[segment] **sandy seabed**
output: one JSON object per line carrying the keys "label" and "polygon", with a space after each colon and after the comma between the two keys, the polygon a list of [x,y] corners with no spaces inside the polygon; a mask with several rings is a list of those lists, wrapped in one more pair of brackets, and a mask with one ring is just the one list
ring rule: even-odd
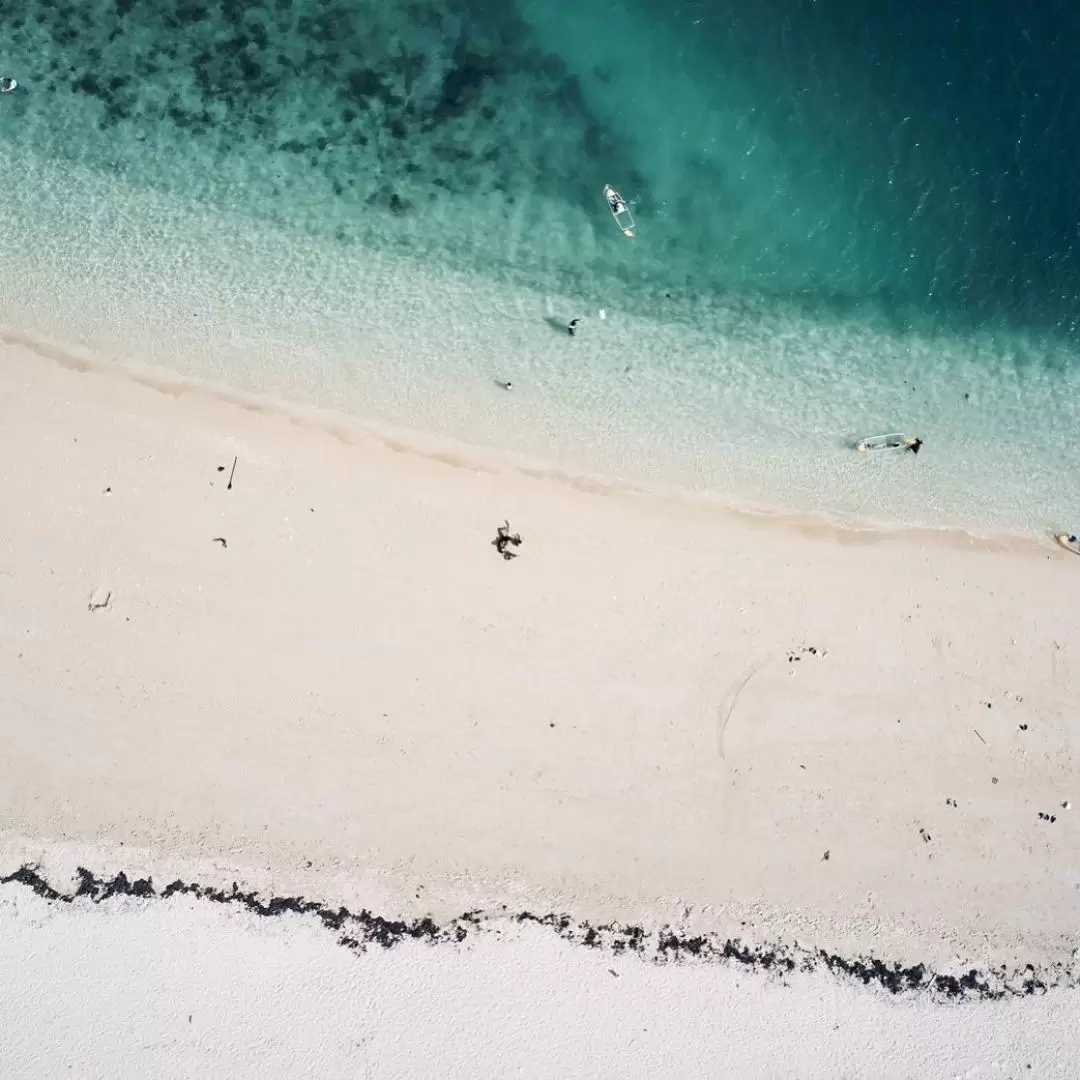
{"label": "sandy seabed", "polygon": [[[976,540],[959,533],[849,531],[579,483],[473,451],[310,414],[290,414],[158,376],[138,378],[9,346],[0,355],[0,769],[0,878],[30,865],[60,883],[77,868],[307,898],[405,920],[565,912],[582,925],[624,925],[860,958],[1040,986],[1000,1000],[886,992],[821,968],[766,975],[720,961],[666,963],[587,949],[532,925],[449,944],[349,950],[301,914],[272,922],[184,897],[47,900],[13,881],[2,887],[2,1006],[11,1074],[185,1075],[216,1062],[232,1075],[301,1075],[312,1063],[374,1075],[709,1075],[781,1076],[1068,1075],[1054,1063],[1077,1059],[1075,949],[1080,940],[1076,773],[1080,560],[1048,542]],[[523,541],[505,561],[490,543],[505,520]]]}

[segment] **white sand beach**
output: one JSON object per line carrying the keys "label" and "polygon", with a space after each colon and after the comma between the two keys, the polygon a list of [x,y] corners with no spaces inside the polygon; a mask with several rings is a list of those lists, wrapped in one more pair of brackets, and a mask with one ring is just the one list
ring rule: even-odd
{"label": "white sand beach", "polygon": [[[75,866],[316,897],[390,917],[452,919],[467,911],[569,912],[577,920],[680,928],[952,970],[1069,966],[1080,938],[1077,737],[1080,560],[1047,541],[974,539],[959,533],[857,531],[602,488],[401,433],[376,432],[334,417],[288,413],[154,375],[137,377],[7,344],[0,355],[0,761],[1,876],[29,863],[66,881]],[[508,562],[491,545],[504,519],[523,540]]]}

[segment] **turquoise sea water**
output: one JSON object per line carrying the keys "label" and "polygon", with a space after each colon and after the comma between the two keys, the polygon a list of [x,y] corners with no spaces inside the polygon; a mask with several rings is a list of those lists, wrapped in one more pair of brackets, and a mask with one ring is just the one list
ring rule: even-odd
{"label": "turquoise sea water", "polygon": [[[9,329],[316,404],[527,454],[568,468],[695,490],[728,500],[877,520],[1022,529],[1075,528],[1080,520],[1080,210],[1073,186],[1080,173],[1080,92],[1070,74],[1080,15],[1062,0],[1028,15],[999,0],[920,2],[645,0],[267,3],[125,0],[65,4],[0,0],[0,72],[18,77],[21,91],[0,96],[4,186],[0,191],[0,321]],[[926,438],[923,454],[866,462],[849,450],[855,436],[903,428]],[[629,242],[615,229],[599,192],[609,181],[633,201],[640,237]],[[587,317],[573,340],[561,328],[574,314]]]}

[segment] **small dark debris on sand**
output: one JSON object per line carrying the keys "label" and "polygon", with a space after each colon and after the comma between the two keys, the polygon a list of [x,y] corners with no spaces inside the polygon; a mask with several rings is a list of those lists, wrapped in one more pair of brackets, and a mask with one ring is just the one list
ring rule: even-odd
{"label": "small dark debris on sand", "polygon": [[956,808],[958,807],[956,800],[951,798],[946,798],[946,805]]}
{"label": "small dark debris on sand", "polygon": [[213,537],[212,542],[220,544],[223,548],[227,548],[227,539],[223,537]]}
{"label": "small dark debris on sand", "polygon": [[1022,731],[1027,731],[1028,729],[1028,724],[1024,723],[1019,725],[1019,730]]}
{"label": "small dark debris on sand", "polygon": [[1038,819],[1052,823],[1056,822],[1056,815],[1050,814],[1045,813],[1040,811],[1038,814]]}
{"label": "small dark debris on sand", "polygon": [[822,861],[829,861],[831,853],[831,849],[827,849],[824,853],[822,857]]}
{"label": "small dark debris on sand", "polygon": [[925,843],[930,843],[932,838],[930,834],[923,828],[919,828],[919,834]]}
{"label": "small dark debris on sand", "polygon": [[796,650],[792,650],[788,655],[788,662],[791,663],[801,661],[804,655],[817,656],[826,656],[826,651],[813,646],[804,646]]}
{"label": "small dark debris on sand", "polygon": [[506,561],[517,557],[517,552],[509,550],[511,546],[518,547],[523,543],[520,534],[511,534],[508,519],[503,525],[498,527],[496,538],[491,542],[498,552]]}

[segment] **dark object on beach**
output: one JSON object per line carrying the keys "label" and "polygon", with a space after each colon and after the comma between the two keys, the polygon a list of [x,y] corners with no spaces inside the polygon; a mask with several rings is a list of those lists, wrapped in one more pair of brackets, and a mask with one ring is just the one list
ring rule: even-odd
{"label": "dark object on beach", "polygon": [[985,744],[986,742],[985,738],[981,734],[978,730],[973,728],[974,732],[980,740]]}
{"label": "dark object on beach", "polygon": [[926,844],[927,843],[931,842],[931,836],[924,828],[920,828],[919,834]]}
{"label": "dark object on beach", "polygon": [[1028,724],[1024,723],[1019,725],[1019,730],[1023,731],[1027,731],[1028,729]]}
{"label": "dark object on beach", "polygon": [[823,857],[823,861],[829,861],[831,852],[828,848],[824,853]]}
{"label": "dark object on beach", "polygon": [[505,561],[517,557],[517,553],[509,550],[509,546],[519,547],[522,542],[520,534],[511,534],[508,519],[502,526],[498,527],[496,538],[491,542]]}
{"label": "dark object on beach", "polygon": [[1052,823],[1056,822],[1056,815],[1048,814],[1043,812],[1039,812],[1038,815],[1039,819]]}
{"label": "dark object on beach", "polygon": [[918,454],[923,444],[923,440],[917,436],[908,448],[914,454]]}
{"label": "dark object on beach", "polygon": [[223,548],[227,548],[227,542],[226,538],[222,537],[214,537],[211,542],[220,543]]}
{"label": "dark object on beach", "polygon": [[567,325],[567,331],[570,336],[575,336],[578,325],[582,322],[581,317],[576,317],[571,319]]}
{"label": "dark object on beach", "polygon": [[513,385],[510,380],[495,380],[495,385],[499,386],[502,390],[510,391]]}
{"label": "dark object on beach", "polygon": [[230,473],[229,479],[227,485],[227,490],[231,490],[233,485],[233,479],[235,472],[238,458],[234,455],[234,459]]}

